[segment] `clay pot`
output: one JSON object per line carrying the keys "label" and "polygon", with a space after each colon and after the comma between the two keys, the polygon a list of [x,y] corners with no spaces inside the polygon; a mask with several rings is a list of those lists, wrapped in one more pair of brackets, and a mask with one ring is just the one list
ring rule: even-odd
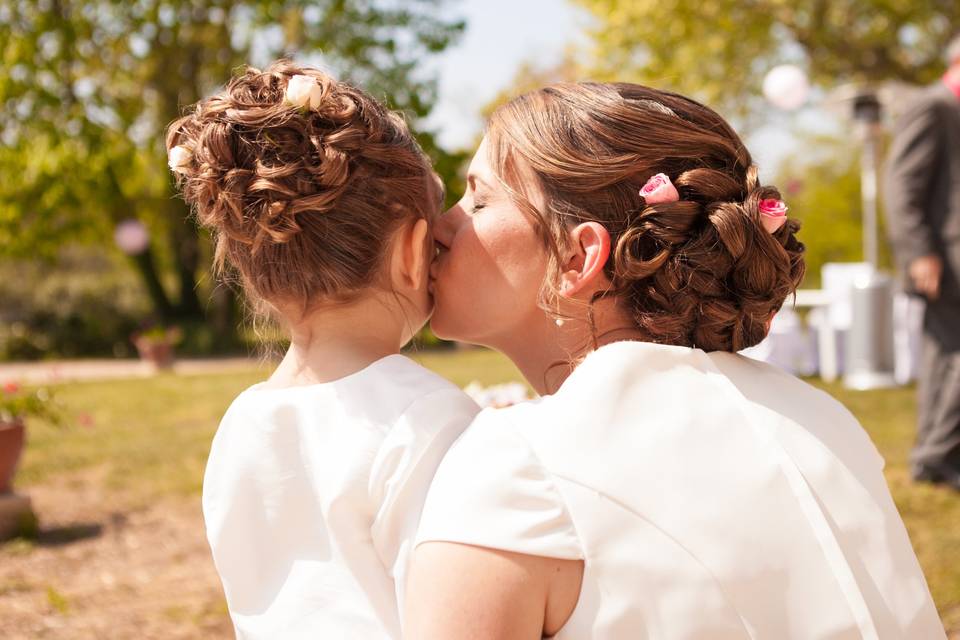
{"label": "clay pot", "polygon": [[144,340],[138,340],[135,344],[141,359],[149,362],[158,369],[168,369],[173,366],[174,358],[174,350],[172,344],[164,342],[155,342]]}
{"label": "clay pot", "polygon": [[12,422],[0,422],[0,494],[12,493],[12,482],[21,456],[25,441],[25,426],[22,420],[17,419]]}

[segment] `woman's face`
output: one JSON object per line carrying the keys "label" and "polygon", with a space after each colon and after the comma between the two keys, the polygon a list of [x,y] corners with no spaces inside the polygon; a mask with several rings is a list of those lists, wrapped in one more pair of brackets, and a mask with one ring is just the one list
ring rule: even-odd
{"label": "woman's face", "polygon": [[547,253],[531,219],[519,210],[495,177],[488,160],[488,146],[484,138],[471,162],[468,172],[466,192],[457,204],[439,217],[433,228],[439,254],[431,267],[431,284],[436,304],[430,327],[439,337],[501,348],[506,338],[521,339],[525,332],[543,324],[545,315],[537,303],[547,264]]}

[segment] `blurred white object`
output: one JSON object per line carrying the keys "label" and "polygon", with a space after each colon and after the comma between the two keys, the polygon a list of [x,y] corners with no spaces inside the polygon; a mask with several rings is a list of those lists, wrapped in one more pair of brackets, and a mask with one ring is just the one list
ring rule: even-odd
{"label": "blurred white object", "polygon": [[139,220],[133,219],[126,219],[117,225],[114,232],[114,239],[116,244],[125,254],[132,255],[137,255],[145,251],[149,245],[150,238],[149,233],[145,226]]}
{"label": "blurred white object", "polygon": [[922,329],[925,304],[924,300],[916,296],[911,296],[898,291],[894,296],[894,340],[895,362],[895,379],[900,384],[906,384],[916,379],[918,374],[922,339]]}
{"label": "blurred white object", "polygon": [[768,335],[760,344],[742,351],[743,355],[772,364],[794,375],[812,375],[816,370],[816,359],[815,342],[803,324],[799,315],[789,305],[789,300],[774,317]]}
{"label": "blurred white object", "polygon": [[810,86],[805,72],[794,64],[784,64],[772,68],[765,76],[762,88],[764,95],[769,102],[778,108],[789,111],[797,109],[805,103],[810,91]]}
{"label": "blurred white object", "polygon": [[516,382],[484,387],[477,381],[473,381],[464,388],[464,392],[483,408],[501,408],[511,406],[531,399],[528,389],[525,385]]}
{"label": "blurred white object", "polygon": [[[797,307],[813,308],[808,317],[808,325],[816,329],[819,376],[827,381],[836,380],[843,371],[843,363],[847,336],[852,323],[852,289],[855,283],[871,277],[874,269],[867,263],[826,263],[822,271],[823,290],[801,290],[797,292]],[[893,321],[895,378],[898,384],[904,384],[916,378],[919,359],[922,327],[923,301],[897,291],[893,298]]]}
{"label": "blurred white object", "polygon": [[844,386],[850,389],[865,390],[896,387],[895,366],[893,300],[893,279],[875,269],[867,278],[857,278],[850,291],[850,299],[852,310],[852,324],[845,343],[844,362]]}
{"label": "blurred white object", "polygon": [[821,278],[823,287],[821,304],[810,315],[809,322],[817,331],[820,377],[829,382],[836,380],[843,371],[842,362],[843,344],[852,323],[851,289],[856,281],[871,278],[874,268],[868,263],[860,263],[827,263],[822,267]]}

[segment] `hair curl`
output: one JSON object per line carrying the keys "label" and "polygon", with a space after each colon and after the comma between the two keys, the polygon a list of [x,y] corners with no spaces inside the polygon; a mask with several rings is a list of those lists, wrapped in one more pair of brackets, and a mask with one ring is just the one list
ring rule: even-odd
{"label": "hair curl", "polygon": [[[211,231],[215,244],[215,266],[219,272],[232,266],[240,275],[248,295],[273,303],[298,304],[302,312],[319,299],[343,301],[377,280],[389,237],[405,219],[431,216],[439,206],[442,195],[431,166],[402,117],[386,109],[366,93],[317,70],[280,59],[263,71],[249,67],[230,81],[222,91],[205,99],[167,129],[167,151],[179,145],[191,152],[191,163],[178,174],[178,184],[201,225]],[[322,101],[317,109],[300,109],[284,102],[288,80],[297,74],[314,77],[322,89]]]}
{"label": "hair curl", "polygon": [[[792,218],[772,235],[762,225],[758,202],[781,196],[775,187],[761,185],[749,152],[728,123],[713,110],[686,97],[633,84],[568,83],[550,86],[519,97],[499,108],[492,116],[487,131],[492,166],[518,207],[536,219],[555,271],[570,226],[594,220],[610,231],[613,250],[605,269],[613,288],[606,294],[619,300],[643,334],[652,342],[734,352],[758,344],[766,335],[769,319],[798,287],[804,275],[803,246],[796,238],[800,223]],[[647,205],[639,192],[647,180],[661,171],[669,176],[681,194],[678,202]],[[546,195],[545,211],[539,211],[531,202],[534,188]],[[557,294],[549,277],[545,293]],[[524,178],[533,172],[535,184]]]}

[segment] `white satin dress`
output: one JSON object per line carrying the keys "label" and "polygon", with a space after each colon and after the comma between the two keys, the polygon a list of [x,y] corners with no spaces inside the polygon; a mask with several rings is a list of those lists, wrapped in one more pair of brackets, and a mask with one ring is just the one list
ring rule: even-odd
{"label": "white satin dress", "polygon": [[205,472],[202,503],[207,535],[238,640],[399,640],[404,581],[418,526],[420,511],[434,473],[448,447],[471,421],[480,408],[458,387],[400,354],[393,354],[371,364],[364,369],[334,381],[286,388],[272,388],[262,383],[248,389],[232,402],[215,436]]}
{"label": "white satin dress", "polygon": [[882,474],[883,460],[855,418],[832,397],[773,367],[739,355],[637,342],[618,342],[593,351],[553,396],[505,409],[483,411],[446,455],[433,481],[420,524],[418,541],[451,541],[535,555],[585,560],[585,572],[578,605],[556,638],[564,640],[886,639],[941,640],[946,637],[923,575]]}

